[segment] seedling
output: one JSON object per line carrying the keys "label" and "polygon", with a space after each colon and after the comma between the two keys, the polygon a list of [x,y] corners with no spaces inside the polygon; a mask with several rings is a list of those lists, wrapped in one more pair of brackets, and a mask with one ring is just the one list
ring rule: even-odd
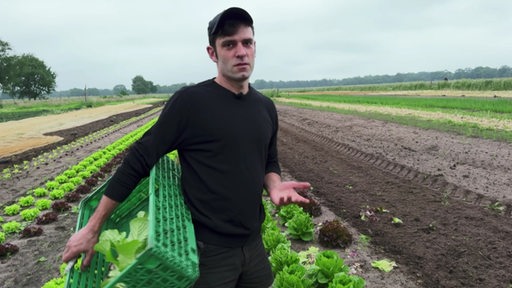
{"label": "seedling", "polygon": [[13,205],[5,206],[4,209],[4,214],[8,215],[9,216],[17,215],[20,211],[21,210],[21,206],[18,204],[11,204]]}
{"label": "seedling", "polygon": [[449,205],[449,199],[451,192],[449,192],[445,191],[442,195],[442,197],[441,201],[442,205],[446,206]]}
{"label": "seedling", "polygon": [[399,225],[403,224],[403,222],[400,218],[396,217],[392,217],[392,223],[395,225]]}
{"label": "seedling", "polygon": [[505,209],[505,207],[501,202],[497,201],[493,203],[492,203],[487,206],[487,209],[498,214],[500,214],[504,213]]}
{"label": "seedling", "polygon": [[11,234],[20,232],[22,230],[21,223],[20,223],[16,221],[12,221],[2,224],[2,230],[3,230],[5,234]]}
{"label": "seedling", "polygon": [[27,196],[19,198],[18,203],[21,207],[27,207],[32,206],[35,202],[35,201],[34,197],[29,195],[30,196]]}
{"label": "seedling", "polygon": [[37,208],[29,208],[31,209],[26,209],[20,212],[20,215],[23,220],[28,221],[32,221],[36,219],[39,215],[40,214],[40,210]]}
{"label": "seedling", "polygon": [[33,191],[34,196],[39,197],[43,197],[48,195],[49,194],[48,190],[42,187],[38,187],[37,189],[36,187]]}
{"label": "seedling", "polygon": [[359,237],[359,241],[362,245],[366,246],[370,243],[371,239],[371,237],[367,235],[364,234],[360,234]]}
{"label": "seedling", "polygon": [[397,266],[395,262],[391,260],[385,259],[381,260],[378,260],[374,261],[371,263],[372,267],[376,268],[384,272],[390,272],[393,268]]}
{"label": "seedling", "polygon": [[46,210],[50,208],[51,206],[52,201],[48,199],[40,199],[35,202],[35,204],[36,208],[40,210]]}

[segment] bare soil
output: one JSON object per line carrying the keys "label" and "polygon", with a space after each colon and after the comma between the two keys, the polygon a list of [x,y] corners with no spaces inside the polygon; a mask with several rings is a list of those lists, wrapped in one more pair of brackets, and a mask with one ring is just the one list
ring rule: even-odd
{"label": "bare soil", "polygon": [[[356,240],[353,245],[341,252],[353,271],[367,280],[367,287],[500,287],[509,288],[512,283],[512,246],[512,185],[510,176],[512,165],[511,144],[484,140],[402,126],[389,123],[330,113],[278,105],[280,121],[279,148],[284,177],[312,182],[313,196],[321,202],[324,212],[317,222],[334,217],[342,219],[350,228],[356,239],[361,233],[371,237],[370,246]],[[61,254],[67,240],[74,230],[77,215],[70,212],[59,215],[59,221],[43,227],[43,236],[26,239],[13,238],[8,241],[20,245],[20,252],[7,258],[0,259],[0,287],[40,287],[52,277],[57,277]],[[43,181],[60,173],[71,163],[78,162],[91,152],[112,142],[135,127],[126,128],[70,153],[12,180],[0,182],[0,205],[13,201],[32,187],[40,185]],[[108,126],[124,118],[139,115],[142,111],[134,111],[55,133],[64,139],[58,145]],[[4,166],[31,159],[52,146],[15,155],[4,161]],[[388,274],[371,267],[371,261],[385,258],[396,261],[397,267]],[[399,217],[403,222],[402,226],[391,224],[391,217]],[[307,247],[307,243],[293,243],[298,247]],[[361,218],[362,213],[370,218],[364,222]]]}
{"label": "bare soil", "polygon": [[106,118],[118,114],[141,109],[151,106],[134,102],[128,102],[115,105],[109,105],[72,111],[59,114],[27,118],[20,120],[0,123],[0,138],[3,142],[0,142],[0,159],[27,151],[37,147],[42,147],[63,140],[59,135],[51,132],[59,131],[85,125],[91,122]]}

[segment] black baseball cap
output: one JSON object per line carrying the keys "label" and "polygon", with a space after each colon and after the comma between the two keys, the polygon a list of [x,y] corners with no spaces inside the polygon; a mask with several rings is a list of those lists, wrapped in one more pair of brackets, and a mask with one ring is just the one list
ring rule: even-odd
{"label": "black baseball cap", "polygon": [[253,26],[253,20],[248,12],[241,8],[236,7],[232,7],[225,10],[217,15],[209,22],[208,29],[208,37],[211,38],[219,32],[222,27],[224,22],[228,20],[237,20],[249,26]]}

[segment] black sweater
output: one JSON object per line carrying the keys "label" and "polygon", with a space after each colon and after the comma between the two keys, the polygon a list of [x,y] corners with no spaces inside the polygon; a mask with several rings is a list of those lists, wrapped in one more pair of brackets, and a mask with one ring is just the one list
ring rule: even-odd
{"label": "black sweater", "polygon": [[132,147],[121,165],[113,176],[104,195],[118,202],[124,201],[142,178],[148,176],[150,170],[160,157],[173,150],[178,150],[182,173],[182,191],[186,202],[191,212],[197,239],[206,243],[229,247],[241,246],[250,238],[255,237],[259,234],[264,215],[261,198],[264,187],[264,176],[271,171],[280,174],[277,152],[276,141],[278,126],[277,112],[272,101],[251,87],[246,95],[237,95],[219,85],[212,79],[180,90],[171,97],[154,126],[147,132]]}

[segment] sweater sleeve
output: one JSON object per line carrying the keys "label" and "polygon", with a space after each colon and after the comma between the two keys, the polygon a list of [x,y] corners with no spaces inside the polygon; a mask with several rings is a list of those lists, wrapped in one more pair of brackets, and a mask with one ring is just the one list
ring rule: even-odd
{"label": "sweater sleeve", "polygon": [[120,202],[125,200],[135,188],[141,180],[149,175],[151,169],[162,156],[176,149],[180,141],[180,132],[186,113],[182,107],[183,97],[177,92],[166,104],[155,124],[137,141],[130,147],[126,156],[122,163],[111,178],[104,195],[115,201]]}
{"label": "sweater sleeve", "polygon": [[281,171],[278,158],[277,144],[278,128],[278,117],[276,108],[273,102],[269,100],[270,104],[270,109],[272,117],[273,123],[273,128],[272,137],[269,146],[267,161],[265,171],[266,174],[273,172],[280,175]]}

